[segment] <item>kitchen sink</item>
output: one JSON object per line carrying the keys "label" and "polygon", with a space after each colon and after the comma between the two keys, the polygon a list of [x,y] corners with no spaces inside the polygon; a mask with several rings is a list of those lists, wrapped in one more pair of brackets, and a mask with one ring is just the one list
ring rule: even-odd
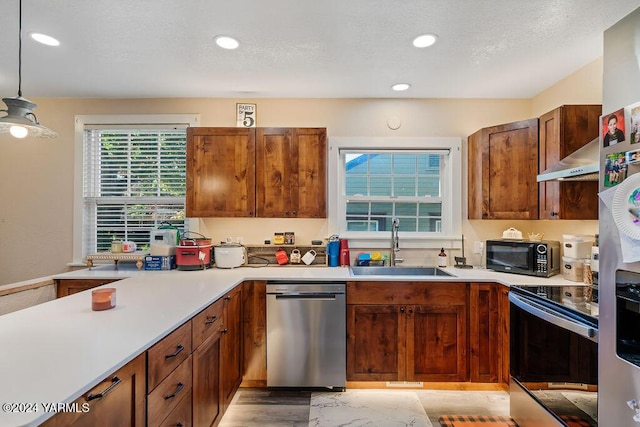
{"label": "kitchen sink", "polygon": [[402,267],[364,266],[354,266],[350,268],[353,276],[376,276],[380,275],[389,276],[394,276],[396,275],[401,276],[405,275],[418,276],[453,276],[452,274],[435,267]]}

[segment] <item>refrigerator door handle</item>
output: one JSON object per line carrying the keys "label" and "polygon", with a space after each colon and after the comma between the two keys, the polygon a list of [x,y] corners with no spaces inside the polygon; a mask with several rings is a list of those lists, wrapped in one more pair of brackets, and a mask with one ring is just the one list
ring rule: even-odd
{"label": "refrigerator door handle", "polygon": [[543,306],[527,298],[522,297],[509,292],[509,301],[517,307],[528,313],[566,330],[576,333],[584,337],[596,342],[598,341],[598,330],[575,320],[562,315],[559,313],[555,313]]}

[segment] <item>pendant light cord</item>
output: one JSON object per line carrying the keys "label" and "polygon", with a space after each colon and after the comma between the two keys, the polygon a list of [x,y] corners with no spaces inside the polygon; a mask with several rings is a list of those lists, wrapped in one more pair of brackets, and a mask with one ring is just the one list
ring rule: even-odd
{"label": "pendant light cord", "polygon": [[22,0],[20,0],[19,3],[19,78],[18,93],[18,97],[22,97],[21,84],[21,73],[22,65],[21,61],[22,55]]}

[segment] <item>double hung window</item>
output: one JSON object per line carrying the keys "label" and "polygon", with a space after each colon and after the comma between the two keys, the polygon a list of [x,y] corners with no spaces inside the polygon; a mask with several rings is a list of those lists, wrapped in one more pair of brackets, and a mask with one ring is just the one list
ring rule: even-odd
{"label": "double hung window", "polygon": [[351,239],[367,239],[386,238],[391,229],[393,218],[399,218],[399,229],[407,239],[447,240],[458,233],[461,227],[460,211],[461,171],[460,165],[459,140],[455,138],[390,140],[383,138],[337,138],[331,141],[335,155],[333,159],[336,181],[332,186],[337,203],[330,220],[331,231]]}
{"label": "double hung window", "polygon": [[84,124],[82,130],[82,257],[92,253],[110,250],[111,241],[115,239],[132,241],[145,250],[149,246],[150,231],[163,224],[169,224],[185,231],[186,151],[186,124],[135,124]]}

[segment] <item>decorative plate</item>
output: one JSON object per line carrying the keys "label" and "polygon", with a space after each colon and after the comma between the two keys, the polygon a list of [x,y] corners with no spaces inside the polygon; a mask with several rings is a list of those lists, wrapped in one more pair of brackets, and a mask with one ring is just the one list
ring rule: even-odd
{"label": "decorative plate", "polygon": [[634,239],[640,240],[640,174],[634,174],[629,177],[620,184],[618,186],[614,195],[612,205],[612,212],[615,223],[619,230],[628,236]]}

